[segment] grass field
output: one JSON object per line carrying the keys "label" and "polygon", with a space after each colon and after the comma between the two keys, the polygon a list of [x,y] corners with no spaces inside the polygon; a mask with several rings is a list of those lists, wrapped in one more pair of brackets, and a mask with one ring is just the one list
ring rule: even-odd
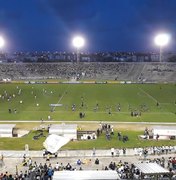
{"label": "grass field", "polygon": [[[71,120],[72,121],[78,120],[89,121],[110,121],[149,122],[176,122],[176,84],[0,84],[0,120],[41,120],[42,117],[46,121],[50,115],[52,120],[65,121]],[[141,112],[141,116],[131,117],[131,111]],[[49,104],[62,104],[62,107],[54,107],[52,110]],[[85,117],[81,119],[79,116],[80,111],[81,112],[85,113]],[[75,104],[75,111],[72,111],[72,105]],[[120,112],[118,109],[120,105]],[[159,105],[157,107],[157,101]],[[11,112],[8,112],[10,108]]]}
{"label": "grass field", "polygon": [[[121,141],[117,140],[117,130],[114,135],[110,141],[106,140],[106,139],[104,132],[99,138],[95,140],[83,141],[72,141],[70,142],[66,145],[61,148],[63,150],[67,150],[92,149],[94,148],[99,149],[109,149],[113,147],[118,148],[122,148],[147,147],[156,146],[171,145],[175,145],[176,141],[172,140],[173,141],[163,140],[159,141],[153,140],[139,140],[138,136],[144,133],[142,132],[144,131],[128,131],[128,132],[129,141],[128,141],[124,143]],[[1,139],[0,144],[0,149],[3,150],[24,150],[25,145],[28,144],[30,150],[42,150],[43,148],[43,142],[44,142],[46,138],[45,137],[41,137],[41,138],[37,140],[33,140],[33,136],[37,134],[36,131],[31,131],[28,135],[21,138],[0,138]],[[121,131],[124,136],[127,132],[127,131],[123,130],[125,131]],[[47,132],[43,133],[47,136]]]}
{"label": "grass field", "polygon": [[[172,122],[176,122],[176,84],[21,84],[12,83],[14,84],[0,84],[0,121],[4,123],[7,120],[23,120],[27,122],[17,123],[17,128],[32,130],[35,126],[39,126],[41,118],[48,121],[48,116],[51,116],[51,119],[55,121],[72,121],[81,120],[81,127],[91,130],[97,128],[100,121],[112,122],[116,123],[121,122]],[[61,149],[91,149],[95,147],[97,149],[107,149],[112,147],[119,148],[132,148],[138,146],[148,146],[175,145],[175,141],[159,141],[157,142],[152,140],[148,141],[143,140],[139,140],[138,136],[142,134],[145,127],[145,124],[139,128],[136,124],[132,126],[123,124],[121,128],[119,124],[114,124],[115,130],[115,134],[110,141],[107,141],[104,134],[100,136],[97,140],[89,141],[74,141],[67,144]],[[0,138],[0,149],[7,150],[23,150],[26,143],[29,144],[30,150],[39,150],[43,149],[43,143],[46,137],[43,137],[38,140],[33,140],[33,136],[35,135],[36,131],[31,131],[28,135],[21,138]],[[120,130],[123,134],[127,134],[130,139],[131,140],[125,143],[117,141],[117,130]],[[131,111],[141,112],[141,116],[131,117]],[[49,104],[61,104],[63,106],[51,108]],[[85,117],[80,119],[79,115],[80,112],[85,113]],[[72,105],[75,104],[75,111],[72,110]],[[31,119],[37,122],[35,123],[30,123]],[[93,121],[98,121],[95,125],[91,122]],[[85,121],[90,123],[82,123]]]}

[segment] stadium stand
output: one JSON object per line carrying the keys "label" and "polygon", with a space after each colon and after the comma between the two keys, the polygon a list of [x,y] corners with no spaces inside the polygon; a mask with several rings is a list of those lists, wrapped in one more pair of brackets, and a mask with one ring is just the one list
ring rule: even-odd
{"label": "stadium stand", "polygon": [[0,63],[0,79],[2,80],[8,78],[14,80],[25,80],[48,79],[66,79],[68,80],[72,78],[76,78],[78,80],[82,79],[83,80],[115,80],[121,81],[144,82],[176,82],[176,63],[148,63],[144,62],[138,63],[118,63],[112,62],[104,63],[106,62],[98,63],[78,63],[80,64],[74,63],[68,63],[61,62],[59,63]]}

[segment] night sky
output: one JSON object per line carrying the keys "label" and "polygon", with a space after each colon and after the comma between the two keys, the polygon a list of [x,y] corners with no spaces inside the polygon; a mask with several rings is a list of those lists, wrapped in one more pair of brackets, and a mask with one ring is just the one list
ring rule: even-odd
{"label": "night sky", "polygon": [[176,23],[176,0],[0,0],[0,35],[2,35],[6,41],[5,51],[11,52],[16,51],[73,51],[74,49],[71,43],[73,36],[78,34],[84,36],[86,40],[86,45],[82,50],[86,52],[107,51],[158,51],[157,47],[153,44],[153,39],[156,34],[160,32],[167,32],[171,34],[172,40],[166,50],[171,51],[175,51],[176,47],[175,39]]}

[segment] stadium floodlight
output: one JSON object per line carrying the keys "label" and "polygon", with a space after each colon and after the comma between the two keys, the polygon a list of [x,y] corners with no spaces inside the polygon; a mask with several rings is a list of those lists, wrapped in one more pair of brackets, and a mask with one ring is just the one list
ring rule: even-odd
{"label": "stadium floodlight", "polygon": [[4,37],[0,36],[0,49],[2,49],[5,43],[3,38]]}
{"label": "stadium floodlight", "polygon": [[85,42],[84,38],[80,36],[75,36],[77,37],[74,37],[72,42],[74,47],[77,49],[77,62],[79,62],[79,49],[84,46]]}
{"label": "stadium floodlight", "polygon": [[170,35],[165,33],[163,34],[158,34],[155,38],[154,40],[156,45],[160,47],[159,60],[161,63],[162,61],[162,47],[167,45],[168,44],[170,39]]}
{"label": "stadium floodlight", "polygon": [[73,38],[73,46],[77,48],[79,48],[83,47],[85,42],[84,38],[80,36],[77,36]]}

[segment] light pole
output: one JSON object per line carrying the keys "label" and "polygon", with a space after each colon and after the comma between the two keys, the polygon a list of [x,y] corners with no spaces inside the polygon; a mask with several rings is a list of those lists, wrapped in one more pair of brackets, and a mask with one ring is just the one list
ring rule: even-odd
{"label": "light pole", "polygon": [[5,43],[3,38],[4,37],[0,36],[0,49],[2,49]]}
{"label": "light pole", "polygon": [[80,60],[79,55],[79,49],[84,46],[85,42],[84,38],[80,36],[75,36],[77,37],[74,37],[72,42],[74,47],[75,47],[77,52],[76,51],[76,56],[77,64]]}
{"label": "light pole", "polygon": [[5,43],[3,38],[4,37],[0,36],[0,59],[2,55],[3,57],[2,49]]}
{"label": "light pole", "polygon": [[156,45],[159,46],[160,49],[159,54],[159,61],[162,62],[163,47],[167,45],[168,44],[170,39],[170,35],[166,34],[160,34],[156,36],[154,40]]}

